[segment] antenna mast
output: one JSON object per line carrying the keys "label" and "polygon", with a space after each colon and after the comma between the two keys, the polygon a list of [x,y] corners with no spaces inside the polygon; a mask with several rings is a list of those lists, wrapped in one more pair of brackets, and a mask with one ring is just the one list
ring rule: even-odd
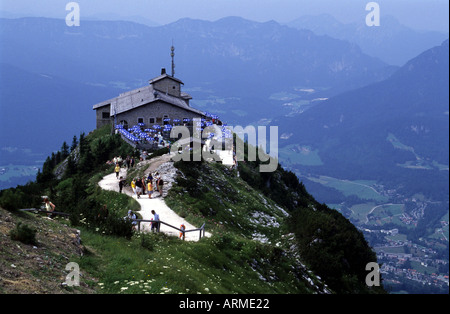
{"label": "antenna mast", "polygon": [[175,71],[174,57],[175,55],[174,51],[175,49],[173,45],[173,40],[172,42],[171,50],[172,66],[172,77],[174,77]]}

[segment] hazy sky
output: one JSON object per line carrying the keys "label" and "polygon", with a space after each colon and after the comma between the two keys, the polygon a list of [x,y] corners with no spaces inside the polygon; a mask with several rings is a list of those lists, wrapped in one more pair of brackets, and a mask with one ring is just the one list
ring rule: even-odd
{"label": "hazy sky", "polygon": [[[291,21],[303,15],[315,15],[323,13],[329,13],[342,22],[364,20],[367,13],[365,7],[369,0],[77,0],[80,7],[81,18],[95,16],[110,17],[114,20],[118,17],[141,16],[160,24],[166,24],[184,17],[214,21],[226,16],[239,16],[256,21],[262,21],[274,20],[282,23]],[[382,15],[393,15],[403,24],[418,29],[430,29],[448,32],[449,22],[449,0],[378,0]],[[0,0],[0,9],[5,17],[5,13],[21,16],[40,16],[65,18],[66,14],[65,7],[69,0]]]}

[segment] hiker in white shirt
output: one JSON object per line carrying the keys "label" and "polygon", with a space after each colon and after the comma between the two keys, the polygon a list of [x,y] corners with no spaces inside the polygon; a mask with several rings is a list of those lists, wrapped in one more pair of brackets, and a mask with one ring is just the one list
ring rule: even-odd
{"label": "hiker in white shirt", "polygon": [[160,223],[159,222],[160,218],[158,214],[153,210],[151,212],[153,215],[153,220],[151,228],[152,232],[153,231],[159,232],[159,227]]}

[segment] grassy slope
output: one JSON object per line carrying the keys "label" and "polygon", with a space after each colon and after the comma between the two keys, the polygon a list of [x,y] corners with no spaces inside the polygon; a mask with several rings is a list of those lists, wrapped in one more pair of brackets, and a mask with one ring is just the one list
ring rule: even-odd
{"label": "grassy slope", "polygon": [[[67,226],[67,220],[49,220],[43,216],[39,216],[29,213],[11,213],[0,207],[0,294],[26,294],[30,293],[47,294],[82,293],[94,293],[95,279],[82,269],[83,279],[78,287],[70,287],[62,285],[68,273],[65,268],[68,263],[77,259],[83,250],[82,246],[76,242],[76,230]],[[12,240],[9,235],[19,222],[36,230],[36,244],[25,244],[21,242]]]}

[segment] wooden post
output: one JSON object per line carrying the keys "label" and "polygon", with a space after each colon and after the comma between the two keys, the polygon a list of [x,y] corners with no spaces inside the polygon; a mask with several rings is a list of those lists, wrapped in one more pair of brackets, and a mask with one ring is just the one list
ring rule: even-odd
{"label": "wooden post", "polygon": [[[203,230],[203,238],[205,235],[205,223],[201,226],[200,231],[200,235],[202,232]],[[200,238],[201,240],[201,235]]]}

